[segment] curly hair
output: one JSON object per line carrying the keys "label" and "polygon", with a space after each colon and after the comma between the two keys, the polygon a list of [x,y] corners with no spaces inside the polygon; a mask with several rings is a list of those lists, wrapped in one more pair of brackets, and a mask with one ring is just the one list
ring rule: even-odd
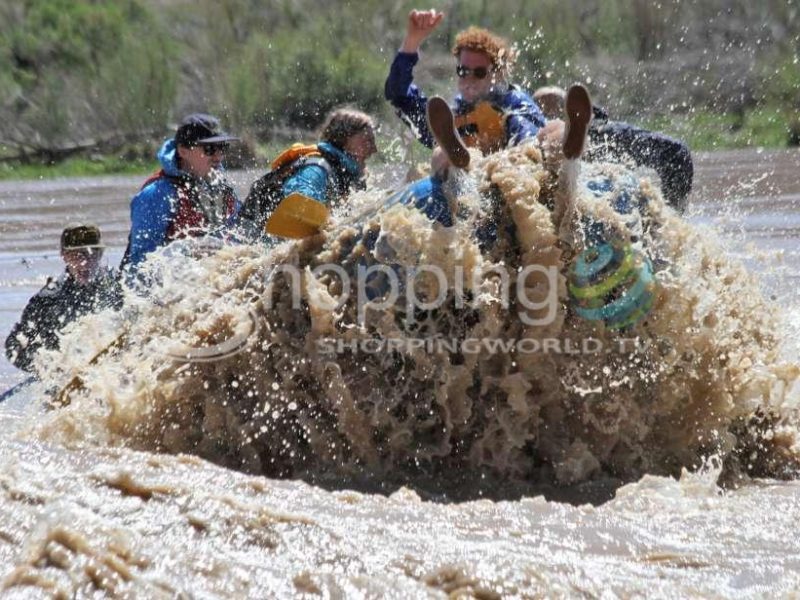
{"label": "curly hair", "polygon": [[369,130],[374,133],[375,127],[374,120],[366,113],[347,107],[343,107],[334,110],[328,114],[321,128],[320,138],[325,141],[339,148],[343,148],[349,138],[363,131]]}
{"label": "curly hair", "polygon": [[473,26],[457,34],[452,52],[454,56],[458,57],[461,51],[465,49],[482,53],[488,56],[494,66],[503,69],[511,67],[516,59],[516,52],[507,40],[485,29]]}

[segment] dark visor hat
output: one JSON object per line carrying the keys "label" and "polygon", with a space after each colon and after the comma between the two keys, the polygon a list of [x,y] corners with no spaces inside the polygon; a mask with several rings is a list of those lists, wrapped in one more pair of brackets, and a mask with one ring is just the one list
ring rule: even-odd
{"label": "dark visor hat", "polygon": [[228,144],[235,141],[239,141],[239,138],[229,135],[220,129],[219,120],[211,115],[196,113],[184,118],[177,130],[175,137],[175,143],[181,146],[192,147],[200,145]]}
{"label": "dark visor hat", "polygon": [[80,225],[70,226],[64,229],[61,236],[61,250],[73,250],[90,248],[93,249],[100,249],[105,247],[102,243],[100,231],[96,225],[91,224],[87,225]]}

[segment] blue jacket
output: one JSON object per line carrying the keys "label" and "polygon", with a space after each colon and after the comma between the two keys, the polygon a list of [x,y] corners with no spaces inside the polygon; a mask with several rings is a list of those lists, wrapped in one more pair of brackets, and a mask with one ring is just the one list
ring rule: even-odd
{"label": "blue jacket", "polygon": [[300,166],[283,184],[282,192],[284,197],[296,192],[327,205],[335,202],[345,197],[354,189],[365,189],[364,174],[354,158],[342,150],[326,142],[319,142],[318,148],[326,165],[312,159],[308,159],[307,163]]}
{"label": "blue jacket", "polygon": [[386,201],[386,206],[401,204],[416,208],[422,212],[431,220],[440,223],[446,227],[450,227],[454,224],[448,200],[444,194],[442,187],[442,181],[439,177],[433,176],[413,182],[392,195]]}
{"label": "blue jacket", "polygon": [[[147,181],[139,193],[131,199],[131,228],[128,245],[122,266],[135,266],[144,260],[146,255],[178,237],[207,233],[217,228],[231,226],[242,206],[234,190],[225,180],[210,182],[192,176],[180,170],[177,163],[177,148],[173,139],[169,139],[162,145],[157,155],[162,171]],[[211,210],[209,202],[219,204],[219,211]],[[194,227],[191,232],[181,230],[185,227]],[[207,208],[201,208],[201,198]],[[188,213],[194,207],[195,214]]]}
{"label": "blue jacket", "polygon": [[[385,97],[397,110],[398,115],[412,130],[421,143],[432,148],[435,142],[428,127],[426,115],[427,98],[413,82],[413,69],[418,61],[418,54],[398,52],[391,66],[390,72],[385,83]],[[488,100],[507,115],[506,126],[506,146],[512,146],[535,136],[539,129],[545,125],[545,118],[536,102],[524,91],[511,84],[505,92],[495,94]],[[465,114],[473,108],[459,94],[455,99],[453,108],[456,115]]]}

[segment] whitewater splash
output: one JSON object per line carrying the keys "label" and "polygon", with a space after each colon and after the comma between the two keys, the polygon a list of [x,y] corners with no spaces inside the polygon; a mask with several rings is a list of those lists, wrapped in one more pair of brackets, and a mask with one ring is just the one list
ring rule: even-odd
{"label": "whitewater splash", "polygon": [[[462,187],[459,225],[450,229],[433,224],[417,211],[399,205],[339,219],[321,236],[268,250],[254,245],[201,249],[200,256],[162,255],[150,261],[157,283],[145,299],[130,295],[123,318],[100,314],[76,325],[65,340],[65,354],[40,361],[52,383],[78,372],[84,385],[69,395],[69,406],[50,411],[34,428],[36,436],[70,445],[86,443],[201,456],[224,466],[270,476],[301,477],[311,480],[416,483],[437,490],[478,490],[484,478],[564,485],[609,475],[630,481],[646,474],[678,475],[683,467],[697,468],[712,454],[724,462],[723,476],[790,476],[797,471],[798,365],[780,363],[780,321],[773,307],[762,299],[756,281],[741,265],[726,257],[709,232],[692,229],[663,204],[658,189],[646,179],[636,180],[641,205],[638,241],[656,267],[657,292],[648,316],[623,333],[580,318],[570,309],[565,278],[577,256],[552,219],[557,179],[535,146],[505,151],[479,161]],[[403,299],[384,307],[380,277],[373,280],[374,302],[364,307],[355,296],[338,305],[343,293],[341,277],[319,273],[320,265],[340,265],[348,275],[380,264],[393,273],[431,265],[445,275],[446,283],[424,271],[415,280],[415,293],[424,300],[445,298],[430,311],[409,306]],[[578,209],[610,229],[629,232],[630,224],[600,195],[580,194]],[[485,345],[421,345],[414,340],[537,340],[539,351],[526,351],[517,344],[500,353]],[[85,368],[85,359],[110,341],[86,332],[124,330],[121,347]],[[616,165],[584,165],[585,174],[619,183],[632,174]],[[521,284],[533,305],[522,305],[506,295],[506,283],[518,290],[516,276],[532,265],[540,269]],[[564,352],[564,348],[583,348],[587,339],[595,340],[603,352]],[[288,264],[303,275],[298,291],[281,267]],[[358,351],[375,340],[400,341],[375,352]],[[496,242],[487,244],[473,233],[496,228]],[[94,347],[70,353],[93,338]],[[223,347],[210,359],[203,349]],[[543,302],[555,291],[556,304]]]}

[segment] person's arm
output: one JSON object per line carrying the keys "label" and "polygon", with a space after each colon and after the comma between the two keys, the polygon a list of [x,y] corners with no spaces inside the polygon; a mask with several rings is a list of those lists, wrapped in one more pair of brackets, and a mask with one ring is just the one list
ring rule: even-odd
{"label": "person's arm", "polygon": [[425,96],[413,82],[413,69],[419,59],[419,49],[423,41],[436,29],[445,15],[434,10],[425,11],[413,10],[409,13],[405,38],[391,66],[384,88],[385,97],[397,110],[397,114],[410,128],[419,141],[431,149],[435,142],[428,128],[426,114],[427,100]]}
{"label": "person's arm", "polygon": [[132,199],[131,204],[130,258],[129,264],[134,267],[144,260],[147,254],[164,245],[167,233],[172,216],[175,199],[175,191],[173,185],[166,180],[159,180],[147,186]]}
{"label": "person's arm", "polygon": [[395,57],[385,84],[385,97],[395,108],[399,117],[412,131],[417,139],[427,147],[432,148],[435,143],[434,139],[429,130],[426,116],[427,98],[413,82],[413,68],[418,60],[418,54],[408,54],[401,51]]}
{"label": "person's arm", "polygon": [[507,146],[514,146],[526,141],[534,140],[539,130],[545,125],[546,120],[538,104],[526,94],[516,90],[512,90],[507,97],[505,109],[507,115],[506,130]]}
{"label": "person's arm", "polygon": [[5,350],[8,360],[16,367],[27,372],[31,372],[33,356],[41,344],[37,342],[35,337],[26,325],[24,318],[17,323],[13,327],[5,342]]}
{"label": "person's arm", "polygon": [[320,202],[325,205],[329,204],[328,192],[328,173],[325,168],[318,164],[307,164],[302,166],[291,176],[284,182],[283,189],[283,196],[284,198],[293,193],[297,193]]}
{"label": "person's arm", "polygon": [[589,135],[593,143],[600,145],[600,152],[606,151],[613,156],[629,156],[639,165],[654,169],[659,176],[664,197],[668,204],[681,213],[686,209],[693,180],[693,162],[688,147],[681,141],[622,122],[609,121],[598,128],[590,128]]}
{"label": "person's arm", "polygon": [[387,199],[386,203],[387,207],[398,203],[408,206],[412,206],[423,213],[429,220],[438,222],[447,227],[451,227],[453,223],[453,217],[448,200],[444,192],[442,178],[436,174],[410,183]]}
{"label": "person's arm", "polygon": [[49,348],[54,348],[58,346],[57,333],[57,310],[53,311],[53,300],[42,293],[47,289],[44,288],[28,302],[18,322],[13,328],[5,342],[6,355],[10,362],[18,368],[27,372],[33,372],[33,360],[36,354],[42,347]]}

